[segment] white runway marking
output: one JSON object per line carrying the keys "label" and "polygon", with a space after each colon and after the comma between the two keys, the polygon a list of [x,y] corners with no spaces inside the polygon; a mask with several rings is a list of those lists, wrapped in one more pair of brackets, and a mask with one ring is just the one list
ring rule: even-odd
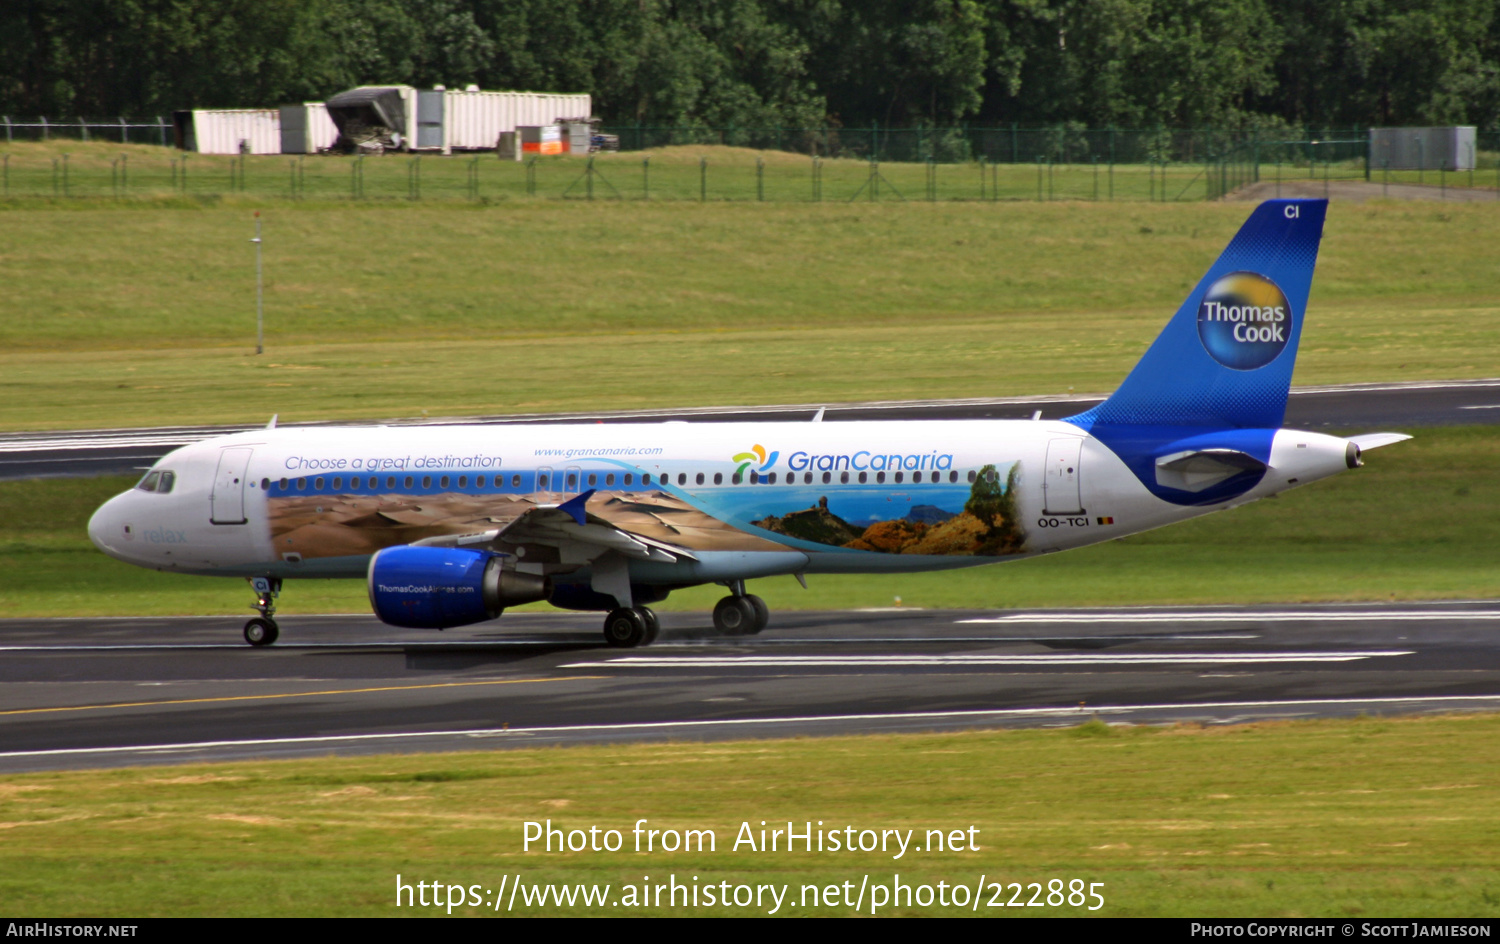
{"label": "white runway marking", "polygon": [[1025,613],[961,619],[954,622],[961,624],[1038,623],[1214,623],[1391,621],[1484,620],[1500,619],[1500,610],[1369,610],[1359,611],[1255,611],[1233,612],[1204,610],[1200,611],[1185,610],[1154,612],[1132,612],[1128,611],[1088,612]]}
{"label": "white runway marking", "polygon": [[172,754],[221,748],[243,748],[303,746],[316,749],[331,745],[371,742],[397,743],[417,738],[522,739],[600,732],[711,731],[757,725],[777,726],[870,721],[911,722],[940,721],[979,724],[1027,718],[1076,720],[1145,711],[1200,712],[1228,709],[1327,709],[1341,706],[1366,710],[1385,706],[1407,708],[1421,704],[1488,707],[1500,706],[1500,695],[1473,695],[1469,696],[1412,696],[1371,698],[1169,703],[1130,705],[1100,705],[1006,709],[728,719],[532,727],[518,727],[213,741],[131,746],[0,752],[0,759],[11,758],[113,754],[135,755]]}
{"label": "white runway marking", "polygon": [[971,654],[920,656],[909,655],[829,656],[630,656],[599,661],[564,664],[563,668],[685,668],[726,667],[734,668],[825,667],[881,667],[1075,665],[1317,663],[1349,662],[1370,658],[1412,655],[1407,649],[1346,652],[1222,653],[1021,654],[1011,655]]}

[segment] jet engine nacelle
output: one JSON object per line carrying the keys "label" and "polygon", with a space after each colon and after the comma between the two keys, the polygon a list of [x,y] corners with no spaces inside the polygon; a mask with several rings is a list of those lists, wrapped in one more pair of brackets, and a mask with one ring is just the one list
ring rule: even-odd
{"label": "jet engine nacelle", "polygon": [[402,545],[383,549],[372,556],[367,576],[370,601],[375,614],[385,623],[404,627],[440,629],[496,619],[506,607],[545,599],[553,592],[549,578],[504,570],[504,558],[491,552],[468,549]]}

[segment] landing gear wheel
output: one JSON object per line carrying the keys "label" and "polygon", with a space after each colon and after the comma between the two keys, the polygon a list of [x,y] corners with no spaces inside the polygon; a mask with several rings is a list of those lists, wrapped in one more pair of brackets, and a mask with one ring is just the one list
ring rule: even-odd
{"label": "landing gear wheel", "polygon": [[755,595],[747,595],[741,598],[750,603],[755,613],[755,618],[750,627],[745,630],[745,634],[750,635],[759,634],[768,624],[770,614],[767,604],[759,597]]}
{"label": "landing gear wheel", "polygon": [[632,648],[642,645],[646,640],[648,633],[648,622],[639,610],[631,608],[620,608],[610,612],[604,623],[604,634],[606,642],[611,646],[619,648]]}
{"label": "landing gear wheel", "polygon": [[746,596],[730,596],[722,599],[716,604],[713,614],[714,627],[722,634],[730,636],[745,635],[757,631],[752,628],[756,623],[756,609]]}
{"label": "landing gear wheel", "polygon": [[253,618],[246,623],[244,629],[244,638],[251,646],[260,647],[268,646],[275,642],[279,635],[279,629],[277,623],[273,620],[262,618]]}
{"label": "landing gear wheel", "polygon": [[642,645],[650,645],[654,643],[658,637],[661,629],[659,618],[654,611],[646,607],[639,607],[638,609],[645,619],[647,624],[647,633]]}

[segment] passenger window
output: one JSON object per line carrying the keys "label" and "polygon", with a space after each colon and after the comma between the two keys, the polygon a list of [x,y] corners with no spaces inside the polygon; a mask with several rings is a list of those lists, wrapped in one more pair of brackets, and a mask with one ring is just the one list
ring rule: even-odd
{"label": "passenger window", "polygon": [[539,474],[538,479],[538,489],[547,489],[549,486],[549,476],[546,474]]}
{"label": "passenger window", "polygon": [[596,486],[597,482],[597,474],[590,473],[587,480],[590,487]]}
{"label": "passenger window", "polygon": [[305,490],[307,485],[307,481],[305,477],[299,477],[296,481],[296,488],[300,491]]}
{"label": "passenger window", "polygon": [[861,471],[858,476],[859,483],[863,484],[867,482],[868,474],[869,473]]}
{"label": "passenger window", "polygon": [[458,480],[458,486],[460,489],[467,488],[467,476],[460,476]]}
{"label": "passenger window", "polygon": [[332,482],[332,487],[334,490],[338,490],[342,489],[342,484],[343,482],[342,477],[335,477]]}
{"label": "passenger window", "polygon": [[314,484],[314,490],[320,491],[324,489],[325,481],[323,477],[316,477]]}
{"label": "passenger window", "polygon": [[876,483],[884,483],[885,479],[885,471],[879,471],[876,475]]}
{"label": "passenger window", "polygon": [[651,483],[652,477],[650,473],[643,473],[642,478],[642,485],[650,485]]}
{"label": "passenger window", "polygon": [[606,486],[610,486],[614,485],[614,481],[615,477],[613,473],[611,473],[606,475],[605,482]]}
{"label": "passenger window", "polygon": [[696,474],[696,484],[701,485],[705,484],[705,473],[700,472]]}
{"label": "passenger window", "polygon": [[813,473],[809,471],[804,474],[804,484],[812,484],[813,480]]}
{"label": "passenger window", "polygon": [[[477,488],[482,489],[485,487],[486,481],[486,476],[478,476],[475,481]],[[497,475],[497,484],[500,480]]]}
{"label": "passenger window", "polygon": [[900,471],[896,471],[894,475],[894,481],[898,484],[903,482],[904,477],[904,473]]}
{"label": "passenger window", "polygon": [[923,479],[920,471],[914,472],[913,479],[913,483],[921,483]]}
{"label": "passenger window", "polygon": [[713,477],[713,485],[722,485],[723,479],[722,473],[715,473]]}
{"label": "passenger window", "polygon": [[393,476],[388,476],[386,480],[386,489],[394,489],[396,486],[396,478]]}
{"label": "passenger window", "polygon": [[450,480],[449,476],[444,475],[440,479],[440,487],[444,489],[448,489]]}
{"label": "passenger window", "polygon": [[376,490],[378,487],[378,478],[374,476],[370,476],[367,483],[367,488],[371,490]]}
{"label": "passenger window", "polygon": [[566,488],[571,491],[577,488],[577,473],[568,473],[566,479]]}
{"label": "passenger window", "polygon": [[731,483],[735,485],[741,484],[741,475],[738,471],[732,475]]}
{"label": "passenger window", "polygon": [[823,484],[827,484],[831,483],[832,475],[831,477],[831,472],[824,472],[822,476],[822,480]]}
{"label": "passenger window", "polygon": [[840,480],[841,484],[848,484],[850,479],[849,473],[847,471],[843,471],[840,476]]}
{"label": "passenger window", "polygon": [[686,484],[687,477],[685,473],[678,473],[678,483],[680,486]]}
{"label": "passenger window", "polygon": [[270,486],[270,480],[267,478],[263,478],[261,481],[261,486],[262,490],[269,490]]}
{"label": "passenger window", "polygon": [[511,486],[518,489],[521,485],[521,474],[513,474],[511,478]]}
{"label": "passenger window", "polygon": [[977,481],[977,474],[973,469],[968,472],[967,478],[968,482],[972,484]]}
{"label": "passenger window", "polygon": [[777,479],[777,474],[773,472],[768,474],[767,481],[771,484],[775,484]]}
{"label": "passenger window", "polygon": [[632,473],[624,473],[623,483],[625,486],[629,486],[633,484],[633,479],[634,477]]}
{"label": "passenger window", "polygon": [[985,478],[987,482],[992,484],[997,481],[997,474],[995,470],[991,469],[985,473]]}
{"label": "passenger window", "polygon": [[430,489],[431,485],[431,476],[424,476],[422,479],[422,489]]}
{"label": "passenger window", "polygon": [[414,479],[412,476],[406,476],[404,479],[404,486],[406,489],[410,489],[413,487]]}
{"label": "passenger window", "polygon": [[954,470],[949,472],[949,479],[950,483],[956,483],[958,479],[958,475],[956,470]]}

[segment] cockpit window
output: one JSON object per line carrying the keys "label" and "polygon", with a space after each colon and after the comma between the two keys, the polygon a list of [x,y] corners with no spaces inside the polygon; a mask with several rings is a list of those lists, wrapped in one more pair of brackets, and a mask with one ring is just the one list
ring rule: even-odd
{"label": "cockpit window", "polygon": [[135,487],[144,492],[154,492],[158,495],[163,495],[172,490],[172,486],[177,480],[177,474],[154,467]]}
{"label": "cockpit window", "polygon": [[140,490],[162,494],[171,492],[175,482],[175,473],[167,470],[153,470],[146,475],[136,487]]}

